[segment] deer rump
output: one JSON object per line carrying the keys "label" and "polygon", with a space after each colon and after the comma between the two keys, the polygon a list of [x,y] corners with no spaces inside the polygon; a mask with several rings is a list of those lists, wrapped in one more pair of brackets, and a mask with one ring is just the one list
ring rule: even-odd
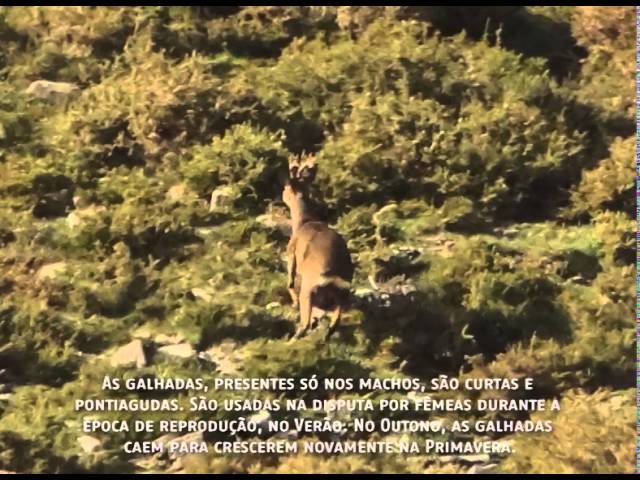
{"label": "deer rump", "polygon": [[350,293],[350,285],[354,272],[354,268],[348,248],[343,238],[323,222],[310,221],[303,224],[296,234],[295,251],[296,273],[294,288],[299,293],[303,276],[313,282],[311,297],[312,306],[324,311],[331,311],[339,306],[344,308],[348,308]]}

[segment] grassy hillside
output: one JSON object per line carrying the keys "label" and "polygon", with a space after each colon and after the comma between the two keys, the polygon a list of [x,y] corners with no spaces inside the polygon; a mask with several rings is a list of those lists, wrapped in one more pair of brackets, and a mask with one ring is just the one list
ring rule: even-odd
{"label": "grassy hillside", "polygon": [[[516,452],[484,460],[500,472],[633,472],[635,455],[634,180],[634,7],[480,7],[471,13],[460,7],[1,7],[0,16],[0,469],[22,472],[184,471],[189,472],[466,472],[469,462],[430,456],[187,456],[179,459],[143,458],[133,464],[120,448],[125,439],[154,439],[154,434],[127,433],[96,435],[102,445],[92,453],[83,452],[73,399],[124,395],[100,390],[103,375],[213,377],[223,376],[346,377],[379,376],[534,377],[533,397],[561,400],[553,433],[510,435]],[[278,180],[290,154],[316,152],[319,168],[317,188],[326,203],[327,219],[347,238],[357,264],[354,307],[328,343],[318,331],[294,343],[286,342],[296,319],[286,288],[286,216]],[[145,345],[146,366],[112,368],[113,351],[137,338]],[[31,84],[39,79],[77,85],[65,93],[46,95]],[[184,357],[163,353],[161,335],[178,338]],[[526,393],[502,391],[491,395],[516,399]],[[468,412],[467,419],[483,419],[482,412]],[[358,394],[326,392],[344,399]]]}

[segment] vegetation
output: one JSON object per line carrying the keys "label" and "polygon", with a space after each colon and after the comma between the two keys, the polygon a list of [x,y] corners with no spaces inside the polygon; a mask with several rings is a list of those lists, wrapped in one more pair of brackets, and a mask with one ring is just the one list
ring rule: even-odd
{"label": "vegetation", "polygon": [[[0,469],[27,473],[156,471],[213,472],[464,472],[469,464],[431,456],[241,456],[199,455],[134,463],[120,448],[124,440],[154,439],[150,433],[95,434],[103,444],[97,452],[85,453],[78,442],[81,431],[73,399],[123,395],[100,390],[104,374],[201,377],[209,381],[220,376],[382,376],[533,377],[535,392],[500,392],[503,396],[525,395],[562,401],[560,412],[543,412],[557,422],[553,433],[506,435],[516,447],[514,454],[490,458],[498,472],[627,473],[634,471],[636,325],[634,315],[635,250],[633,197],[635,12],[633,7],[478,7],[472,16],[460,7],[0,7]],[[286,287],[286,231],[280,181],[289,155],[316,152],[319,168],[317,186],[326,204],[326,217],[348,240],[357,264],[354,307],[328,343],[317,331],[295,343],[286,343],[296,320]],[[149,361],[141,368],[110,367],[112,352],[135,338],[142,338]],[[180,336],[198,353],[184,359],[160,354],[158,335]],[[31,84],[37,80],[73,83],[80,88],[76,95],[36,95]]]}

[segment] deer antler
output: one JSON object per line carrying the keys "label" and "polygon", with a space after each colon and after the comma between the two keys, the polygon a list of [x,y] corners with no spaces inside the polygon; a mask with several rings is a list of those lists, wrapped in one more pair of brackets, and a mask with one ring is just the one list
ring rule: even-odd
{"label": "deer antler", "polygon": [[307,186],[314,181],[317,171],[317,164],[315,156],[312,154],[308,154],[303,152],[298,156],[292,155],[289,160],[289,178],[297,183],[301,185]]}

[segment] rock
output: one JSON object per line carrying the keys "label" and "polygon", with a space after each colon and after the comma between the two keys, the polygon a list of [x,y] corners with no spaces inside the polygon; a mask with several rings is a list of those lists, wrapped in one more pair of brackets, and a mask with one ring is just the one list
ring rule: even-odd
{"label": "rock", "polygon": [[165,462],[161,461],[158,454],[154,455],[132,458],[129,462],[139,468],[146,471],[151,471],[155,472],[164,468]]}
{"label": "rock", "polygon": [[211,347],[200,355],[200,358],[215,363],[217,371],[224,375],[231,375],[236,374],[239,370],[239,366],[242,365],[243,359],[239,353],[237,344],[233,341],[229,340],[225,340],[219,344]]}
{"label": "rock", "polygon": [[62,275],[66,273],[67,269],[67,264],[64,262],[57,262],[44,265],[38,270],[36,274],[36,278],[38,281],[51,280]]}
{"label": "rock", "polygon": [[167,473],[176,474],[186,473],[185,468],[183,464],[182,457],[179,457],[173,462],[169,466],[166,470]]}
{"label": "rock", "polygon": [[468,470],[467,474],[492,474],[496,473],[497,468],[498,464],[494,463],[490,463],[488,464],[475,464]]}
{"label": "rock", "polygon": [[155,337],[154,342],[160,345],[172,345],[184,343],[186,340],[182,334],[178,333],[174,335],[159,334]]}
{"label": "rock", "polygon": [[69,227],[74,228],[82,224],[85,220],[89,218],[94,217],[99,213],[107,209],[103,206],[90,205],[83,208],[80,208],[73,211],[67,216],[67,223]]}
{"label": "rock", "polygon": [[78,442],[80,446],[85,453],[92,453],[101,446],[101,441],[97,438],[86,435],[78,437]]}
{"label": "rock", "polygon": [[80,209],[86,208],[90,206],[90,202],[88,198],[84,196],[78,195],[77,195],[72,198],[72,200],[75,208]]}
{"label": "rock", "polygon": [[130,366],[134,365],[138,368],[144,367],[147,363],[143,347],[143,343],[140,339],[136,339],[117,349],[111,356],[111,367]]}
{"label": "rock", "polygon": [[171,201],[177,202],[181,200],[184,196],[186,192],[186,186],[183,184],[178,184],[171,187],[167,192],[166,197]]}
{"label": "rock", "polygon": [[455,457],[459,463],[474,464],[483,463],[487,463],[491,460],[488,454],[475,454],[473,455],[460,455]]}
{"label": "rock", "polygon": [[262,411],[256,413],[248,417],[248,421],[250,422],[254,422],[259,426],[266,426],[268,421],[271,420],[271,416],[270,412],[266,410],[262,410]]}
{"label": "rock", "polygon": [[183,183],[178,184],[174,185],[167,191],[166,196],[167,200],[174,202],[183,202],[187,200],[192,200],[196,199],[196,195]]}
{"label": "rock", "polygon": [[234,188],[230,186],[224,186],[218,188],[212,192],[210,201],[209,212],[229,207],[231,206],[236,197]]}
{"label": "rock", "polygon": [[256,221],[265,226],[266,227],[276,229],[288,237],[291,233],[291,224],[287,214],[283,212],[272,211],[256,217]]}
{"label": "rock", "polygon": [[153,333],[148,325],[143,325],[137,329],[131,334],[134,339],[150,340],[152,338],[153,334]]}
{"label": "rock", "polygon": [[52,100],[77,97],[80,93],[80,88],[76,85],[72,83],[62,82],[56,82],[45,80],[36,80],[31,83],[26,90],[26,93],[35,97],[47,100]]}
{"label": "rock", "polygon": [[473,454],[469,455],[447,455],[439,456],[438,459],[441,463],[451,463],[453,462],[465,465],[480,464],[488,464],[490,458],[488,454]]}
{"label": "rock", "polygon": [[71,212],[67,217],[67,223],[70,228],[75,228],[81,225],[82,221],[80,217],[77,213],[73,212]]}
{"label": "rock", "polygon": [[190,358],[196,355],[196,353],[192,346],[188,343],[181,343],[179,344],[167,345],[159,348],[158,352],[165,355],[182,358]]}
{"label": "rock", "polygon": [[155,442],[160,443],[167,443],[171,441],[174,441],[177,437],[178,436],[174,433],[168,433],[166,434],[161,436],[155,439]]}
{"label": "rock", "polygon": [[296,430],[288,430],[290,431],[283,432],[279,432],[274,435],[274,438],[279,439],[281,439],[287,441],[296,441],[299,437],[299,432]]}

